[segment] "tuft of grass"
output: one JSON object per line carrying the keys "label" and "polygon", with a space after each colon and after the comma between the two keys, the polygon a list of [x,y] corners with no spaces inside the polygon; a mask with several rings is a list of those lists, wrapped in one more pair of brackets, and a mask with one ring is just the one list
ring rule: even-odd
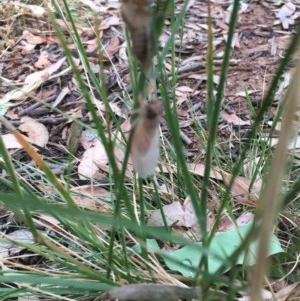
{"label": "tuft of grass", "polygon": [[[203,147],[199,160],[205,155],[205,172],[203,178],[194,175],[183,148],[176,107],[176,89],[180,59],[175,52],[174,37],[183,23],[189,0],[184,1],[179,14],[175,14],[176,3],[172,0],[161,1],[166,12],[153,26],[156,61],[153,78],[157,79],[157,96],[162,101],[169,135],[161,131],[161,160],[159,164],[160,173],[144,181],[134,178],[127,180],[126,173],[129,156],[128,138],[122,130],[121,123],[111,108],[107,93],[102,52],[99,51],[99,62],[102,72],[98,79],[93,72],[76,27],[72,5],[64,1],[60,2],[52,0],[55,14],[49,11],[52,25],[58,37],[91,116],[96,130],[109,158],[108,182],[102,183],[93,180],[92,186],[105,188],[110,194],[110,201],[105,200],[105,210],[96,211],[80,208],[73,199],[78,195],[73,190],[72,178],[73,154],[69,155],[67,164],[69,172],[62,178],[58,178],[49,167],[50,160],[43,159],[2,117],[0,121],[12,131],[35,162],[37,167],[26,166],[11,158],[0,136],[1,166],[10,177],[0,180],[7,191],[0,189],[0,202],[15,214],[20,226],[30,230],[34,241],[30,243],[14,240],[5,234],[4,239],[37,255],[41,258],[37,264],[29,267],[8,259],[2,261],[0,296],[2,300],[31,295],[56,300],[93,299],[103,292],[125,284],[150,283],[171,284],[179,286],[201,286],[202,300],[220,300],[220,291],[226,294],[226,300],[235,300],[240,293],[252,292],[252,300],[259,300],[264,277],[267,273],[266,260],[267,245],[261,243],[269,240],[273,227],[285,245],[285,254],[277,255],[270,263],[270,273],[291,283],[299,281],[299,273],[295,270],[298,262],[299,230],[295,221],[292,228],[282,230],[284,219],[297,220],[297,202],[300,189],[300,179],[292,169],[286,176],[284,171],[287,155],[284,149],[288,141],[281,143],[281,157],[274,156],[270,168],[269,163],[273,155],[269,145],[257,138],[263,134],[261,125],[265,115],[269,111],[280,78],[294,54],[298,43],[299,31],[293,38],[258,111],[250,107],[253,117],[253,122],[249,134],[237,156],[232,158],[218,139],[217,130],[231,51],[231,44],[237,20],[240,1],[234,0],[228,36],[217,93],[213,93],[214,59],[212,25],[209,17],[207,64],[207,94],[205,127],[194,112],[193,116],[195,136]],[[244,175],[243,166],[246,158],[253,161],[257,156],[261,157],[252,170],[251,179],[253,184],[257,178],[263,177],[266,186],[261,195],[256,219],[251,230],[226,260],[222,259],[222,265],[216,273],[210,274],[208,260],[210,247],[225,212],[235,221],[236,212],[244,209],[232,206],[232,187],[238,176]],[[188,197],[191,201],[201,230],[203,246],[196,251],[203,251],[204,255],[190,277],[184,277],[175,271],[169,270],[162,259],[163,251],[150,245],[150,239],[155,239],[159,246],[189,245],[192,241],[181,237],[168,225],[163,206],[178,200],[182,201]],[[126,91],[119,97],[128,111],[137,108],[139,92],[144,91],[146,81],[129,47],[128,52],[132,95]],[[249,267],[235,265],[239,256],[246,251],[251,240],[259,239],[258,268],[253,269],[253,281],[248,282]],[[152,227],[147,224],[147,216],[152,209],[160,209],[164,227]],[[159,49],[157,40],[163,28],[165,16],[170,20],[170,36],[163,49]],[[228,184],[211,178],[211,170],[216,167],[232,176]],[[83,70],[79,70],[66,41],[66,36],[72,39],[78,51]],[[211,229],[207,227],[209,203],[213,199],[217,200],[215,211],[215,221]],[[95,90],[106,107],[106,113],[100,117],[95,103]],[[121,167],[113,154],[116,147],[120,147],[125,154]],[[171,76],[165,71],[164,62],[168,53],[171,57]],[[283,115],[286,127],[281,135],[287,135],[293,120]],[[270,140],[282,111],[281,105],[269,134]],[[56,20],[57,16],[67,24],[67,33],[62,32]],[[17,168],[21,168],[29,175],[26,179],[19,176]],[[92,128],[74,118],[73,122],[86,129]],[[265,214],[265,203],[272,212],[269,216]],[[95,28],[100,23],[95,15]],[[51,221],[46,222],[45,217],[53,217]],[[290,100],[294,92],[287,92]],[[293,108],[287,108],[285,112],[293,112]],[[283,179],[287,184],[281,190]],[[99,36],[99,49],[103,49]],[[283,106],[288,106],[291,102],[287,100]],[[125,33],[128,45],[130,37]],[[222,274],[230,269],[225,278]],[[276,182],[276,193],[272,191]],[[279,218],[280,226],[274,222]],[[295,81],[300,80],[297,74]],[[248,95],[249,107],[251,101]]]}

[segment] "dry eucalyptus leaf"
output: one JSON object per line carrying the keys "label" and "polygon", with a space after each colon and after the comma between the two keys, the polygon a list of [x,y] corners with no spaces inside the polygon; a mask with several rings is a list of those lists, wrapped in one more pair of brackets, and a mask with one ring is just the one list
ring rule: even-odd
{"label": "dry eucalyptus leaf", "polygon": [[111,59],[113,55],[119,51],[120,42],[118,36],[116,35],[114,35],[111,39],[109,43],[106,48],[105,48],[103,52],[105,58],[106,57],[107,59]]}
{"label": "dry eucalyptus leaf", "polygon": [[[243,212],[236,220],[237,227],[238,226],[244,226],[250,224],[252,224],[254,220],[255,216],[252,212]],[[232,223],[228,225],[226,229],[222,229],[222,231],[226,231],[231,230],[236,228],[235,224]]]}
{"label": "dry eucalyptus leaf", "polygon": [[226,120],[229,124],[240,125],[250,125],[250,120],[245,121],[240,118],[235,114],[230,114],[224,111],[221,113],[221,117]]}
{"label": "dry eucalyptus leaf", "polygon": [[111,17],[106,18],[101,22],[100,26],[100,30],[105,30],[111,28],[109,27],[120,25],[120,19],[118,17],[114,16],[109,16]]}
{"label": "dry eucalyptus leaf", "polygon": [[[170,226],[174,224],[176,224],[176,226],[182,226],[190,228],[191,227],[195,225],[198,221],[193,209],[191,203],[184,205],[183,205],[178,201],[176,201],[171,204],[163,206],[163,210],[166,218],[167,224]],[[148,224],[150,225],[157,226],[162,226],[164,225],[160,210],[159,209],[155,210],[154,210],[148,220]]]}
{"label": "dry eucalyptus leaf", "polygon": [[22,39],[27,41],[29,43],[33,45],[36,45],[45,43],[47,41],[46,37],[42,36],[38,36],[33,34],[29,31],[28,30],[24,30],[23,34]]}
{"label": "dry eucalyptus leaf", "polygon": [[22,148],[22,146],[18,141],[14,135],[9,133],[10,134],[6,134],[2,135],[2,137],[4,144],[7,149],[18,149]]}
{"label": "dry eucalyptus leaf", "polygon": [[98,135],[96,130],[83,130],[80,136],[79,141],[85,150],[86,150],[92,147],[96,140],[99,140]]}
{"label": "dry eucalyptus leaf", "polygon": [[79,163],[78,167],[79,179],[93,178],[99,170],[100,165],[101,166],[106,166],[108,162],[108,158],[103,145],[102,144],[98,139],[93,146],[85,151],[82,158],[80,163]]}
{"label": "dry eucalyptus leaf", "polygon": [[101,209],[108,207],[107,202],[110,202],[112,197],[110,192],[107,190],[101,187],[94,186],[88,185],[84,185],[86,186],[81,186],[73,188],[72,191],[72,197],[76,204],[81,207],[86,208],[92,209],[99,208],[103,208]]}
{"label": "dry eucalyptus leaf", "polygon": [[24,9],[24,11],[30,11],[31,14],[35,16],[33,17],[43,17],[45,14],[45,10],[42,6],[38,5],[30,5],[26,4],[16,1],[12,2],[12,3],[15,7],[17,10],[20,7]]}
{"label": "dry eucalyptus leaf", "polygon": [[[11,239],[17,241],[19,241],[23,243],[31,244],[34,242],[32,233],[28,230],[22,229],[23,230],[18,230],[7,235],[5,235],[5,238]],[[25,249],[25,247],[18,246],[13,243],[13,241],[9,242],[5,241],[6,242],[0,242],[0,257],[4,258],[8,256],[9,255],[14,255]]]}
{"label": "dry eucalyptus leaf", "polygon": [[290,298],[287,300],[295,300],[297,300],[293,298],[300,298],[300,282],[299,282],[292,284],[285,287],[276,293],[276,296],[279,301],[284,301],[288,299],[286,298]]}
{"label": "dry eucalyptus leaf", "polygon": [[49,59],[49,55],[47,51],[42,51],[37,61],[37,62],[34,63],[34,66],[39,69],[42,69],[50,65],[51,63]]}
{"label": "dry eucalyptus leaf", "polygon": [[277,14],[277,16],[280,20],[284,29],[288,29],[290,25],[293,25],[295,20],[290,17],[295,13],[296,9],[296,6],[291,2],[287,2],[281,7]]}
{"label": "dry eucalyptus leaf", "polygon": [[41,147],[44,147],[48,142],[49,138],[49,134],[47,128],[42,124],[31,118],[27,116],[25,116],[21,118],[21,120],[22,124],[19,126],[19,130],[26,133],[28,136],[27,140],[31,143],[35,144]]}

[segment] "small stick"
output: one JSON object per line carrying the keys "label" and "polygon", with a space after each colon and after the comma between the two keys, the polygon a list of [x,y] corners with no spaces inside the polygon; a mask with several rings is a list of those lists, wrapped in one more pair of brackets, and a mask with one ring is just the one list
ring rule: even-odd
{"label": "small stick", "polygon": [[101,300],[113,300],[117,299],[120,301],[130,301],[162,300],[167,300],[190,299],[194,299],[201,300],[201,292],[199,287],[188,288],[168,285],[148,284],[138,284],[136,285],[127,285],[117,288],[116,288],[104,293],[101,297]]}
{"label": "small stick", "polygon": [[192,140],[181,130],[179,130],[179,135],[180,137],[183,141],[184,142],[188,145],[191,145],[192,144]]}

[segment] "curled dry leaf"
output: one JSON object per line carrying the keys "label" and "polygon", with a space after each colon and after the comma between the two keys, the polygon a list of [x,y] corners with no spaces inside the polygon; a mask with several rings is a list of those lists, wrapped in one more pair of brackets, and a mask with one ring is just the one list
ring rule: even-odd
{"label": "curled dry leaf", "polygon": [[14,255],[25,249],[25,247],[15,245],[13,241],[19,241],[20,242],[29,244],[33,243],[33,237],[32,233],[28,230],[22,229],[23,230],[18,230],[11,233],[7,235],[5,235],[5,238],[11,239],[12,241],[3,243],[1,241],[0,246],[0,258],[4,258],[9,256],[10,255]]}
{"label": "curled dry leaf", "polygon": [[7,150],[8,149],[19,149],[23,147],[21,145],[15,137],[14,135],[9,133],[9,134],[2,135],[2,137],[4,144]]}
{"label": "curled dry leaf", "polygon": [[31,33],[30,31],[26,30],[23,33],[23,34],[22,38],[28,42],[29,43],[33,45],[36,45],[45,43],[47,40],[46,38],[42,36],[38,36]]}
{"label": "curled dry leaf", "polygon": [[103,169],[106,170],[106,166],[108,162],[108,158],[105,150],[103,145],[102,144],[98,139],[93,146],[85,151],[82,158],[80,164],[79,162],[78,168],[79,178],[82,179],[90,178],[94,178],[99,170],[103,165]]}
{"label": "curled dry leaf", "polygon": [[47,128],[42,124],[31,118],[27,116],[24,116],[21,120],[22,124],[19,126],[19,130],[26,133],[28,136],[27,140],[32,143],[41,147],[44,147],[48,142],[49,138],[49,134]]}
{"label": "curled dry leaf", "polygon": [[[249,205],[255,204],[258,199],[262,184],[261,180],[257,180],[253,185],[251,191],[249,191],[251,182],[252,181],[247,178],[239,176],[235,178],[231,191],[231,192],[235,199],[240,202]],[[210,173],[210,177],[214,179],[223,181],[227,184],[229,184],[232,176],[225,172],[220,171],[216,169],[211,169]],[[204,176],[205,166],[204,164],[200,163],[198,164],[190,164],[190,171],[194,174],[198,175],[202,177]]]}
{"label": "curled dry leaf", "polygon": [[228,215],[226,215],[222,218],[221,219],[220,225],[218,229],[218,231],[227,231],[235,229],[237,224],[238,228],[239,227],[247,225],[253,223],[255,215],[251,212],[244,212],[236,219],[236,225],[232,222],[232,221]]}
{"label": "curled dry leaf", "polygon": [[105,49],[104,49],[103,53],[104,57],[108,59],[112,59],[112,56],[119,51],[119,48],[120,44],[119,39],[117,35],[114,35],[111,39],[109,43]]}
{"label": "curled dry leaf", "polygon": [[221,113],[221,117],[226,120],[229,124],[240,125],[250,125],[250,120],[245,121],[240,118],[235,114],[228,114],[228,113],[224,111]]}
{"label": "curled dry leaf", "polygon": [[34,63],[34,66],[39,69],[42,69],[50,65],[51,64],[49,60],[49,55],[47,51],[42,51],[39,57],[37,62]]}
{"label": "curled dry leaf", "polygon": [[291,2],[287,2],[287,3],[283,5],[280,9],[277,14],[277,16],[280,20],[284,29],[288,29],[290,25],[293,25],[295,21],[294,20],[294,19],[290,17],[295,13],[296,9],[296,6]]}
{"label": "curled dry leaf", "polygon": [[[171,204],[163,206],[163,211],[165,215],[167,223],[170,226],[174,224],[177,226],[182,226],[190,228],[197,224],[198,222],[197,218],[190,202],[183,206],[179,201],[176,201]],[[162,218],[161,211],[158,209],[153,211],[148,220],[148,224],[155,226],[164,226],[163,220]]]}
{"label": "curled dry leaf", "polygon": [[41,17],[45,15],[45,10],[42,6],[38,5],[31,5],[22,3],[17,1],[13,1],[12,3],[15,7],[15,9],[22,8],[25,10],[23,11],[29,12],[35,16],[36,17]]}
{"label": "curled dry leaf", "polygon": [[89,185],[85,185],[85,186],[76,187],[72,189],[72,197],[76,204],[81,207],[91,209],[100,208],[101,211],[106,211],[110,208],[107,203],[111,201],[111,193],[107,190],[101,187],[93,186]]}
{"label": "curled dry leaf", "polygon": [[[49,137],[48,131],[46,127],[42,124],[29,117],[26,116],[21,119],[22,124],[19,126],[19,130],[27,134],[29,136],[23,135],[23,136],[27,141],[38,146],[43,147],[48,143]],[[22,148],[22,146],[18,141],[14,135],[9,133],[2,136],[3,141],[6,148],[9,149],[18,149]]]}

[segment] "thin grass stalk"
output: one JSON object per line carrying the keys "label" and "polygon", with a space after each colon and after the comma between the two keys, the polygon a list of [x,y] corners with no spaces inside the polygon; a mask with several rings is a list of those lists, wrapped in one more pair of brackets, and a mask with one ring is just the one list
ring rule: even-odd
{"label": "thin grass stalk", "polygon": [[146,214],[145,209],[145,200],[143,190],[143,179],[139,178],[138,181],[139,196],[140,210],[140,227],[141,231],[139,231],[139,236],[141,247],[142,252],[142,256],[146,262],[149,260],[148,255],[146,237],[146,233],[144,232],[144,228],[146,224],[145,218]]}
{"label": "thin grass stalk", "polygon": [[[198,202],[199,199],[194,187],[192,178],[187,166],[186,160],[182,150],[181,140],[179,135],[178,122],[177,114],[173,115],[173,111],[170,107],[170,100],[165,85],[160,85],[160,89],[162,96],[164,107],[165,112],[168,125],[173,141],[176,152],[177,158],[179,165],[182,170],[182,173],[186,187],[187,191],[189,191],[193,204],[195,207],[196,214],[198,218],[202,215],[200,209]],[[159,67],[163,69],[163,64],[159,56]],[[167,80],[166,75],[163,75],[163,81]]]}
{"label": "thin grass stalk", "polygon": [[155,197],[155,202],[157,205],[160,211],[160,213],[162,217],[163,222],[165,230],[168,232],[170,232],[170,229],[168,225],[166,217],[164,212],[163,207],[159,194],[156,183],[154,182],[153,181],[153,186],[155,193],[156,199]]}
{"label": "thin grass stalk", "polygon": [[[213,54],[214,56],[213,47],[212,22],[211,13],[211,3],[212,2],[208,1],[208,39],[207,62],[207,114],[208,131],[209,133],[212,127],[211,124],[215,121],[212,119],[213,110],[215,101],[213,93],[214,89],[214,83],[213,78],[214,74],[213,69]],[[208,143],[207,147],[205,172],[203,182],[200,203],[201,212],[205,212],[201,221],[200,227],[202,236],[202,240],[204,247],[208,247],[207,234],[207,218],[206,214],[207,210],[207,201],[208,193],[207,191],[210,178],[210,172],[212,160],[212,156],[213,152],[211,150],[214,145],[214,141],[208,138]],[[206,271],[208,270],[208,260],[207,255],[205,252],[199,264],[199,268],[196,274],[197,279],[202,269]],[[207,295],[207,291],[204,287],[204,295]],[[212,143],[212,145],[209,144]]]}
{"label": "thin grass stalk", "polygon": [[[186,187],[186,191],[188,191],[195,210],[196,215],[200,225],[200,221],[203,217],[203,214],[200,209],[198,196],[193,185],[193,179],[187,167],[186,159],[183,153],[181,144],[181,140],[179,135],[178,122],[177,112],[172,110],[170,106],[170,99],[168,93],[167,88],[164,83],[168,82],[168,78],[166,74],[162,72],[161,76],[163,84],[160,85],[160,90],[162,97],[164,108],[168,126],[171,134],[176,152],[176,159],[179,164],[177,166],[181,168],[182,174]],[[167,54],[171,44],[173,42],[175,34],[179,27],[182,19],[186,11],[189,1],[185,0],[183,5],[181,11],[172,27],[171,35],[165,46],[163,50],[158,56],[158,70],[164,70],[163,60]]]}
{"label": "thin grass stalk", "polygon": [[[210,172],[212,164],[212,160],[216,138],[219,116],[221,109],[222,100],[224,95],[224,90],[228,71],[231,52],[231,46],[236,25],[237,22],[239,5],[240,1],[236,0],[234,2],[230,20],[227,41],[225,49],[224,57],[221,69],[220,79],[215,100],[214,108],[213,113],[209,119],[211,121],[210,126],[210,130],[208,138],[206,155],[205,170],[203,180],[203,187],[201,196],[201,200],[204,202],[207,198],[207,188],[209,184],[210,178]],[[219,221],[223,210],[227,203],[228,199],[224,198],[223,202],[221,202],[221,206],[216,218],[217,221]],[[217,223],[215,223],[207,242],[209,246],[212,239],[217,228]],[[233,174],[232,179],[238,174]],[[210,70],[214,69],[211,65]]]}

